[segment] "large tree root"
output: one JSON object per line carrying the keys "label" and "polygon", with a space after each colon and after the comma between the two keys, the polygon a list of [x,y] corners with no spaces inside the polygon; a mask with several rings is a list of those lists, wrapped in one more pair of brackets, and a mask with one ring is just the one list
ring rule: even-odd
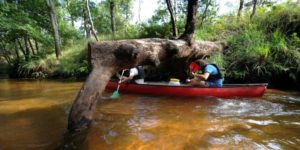
{"label": "large tree root", "polygon": [[68,129],[71,131],[82,127],[90,123],[95,105],[103,92],[107,83],[111,77],[113,75],[118,71],[125,68],[130,68],[142,64],[151,64],[156,66],[160,64],[160,62],[172,59],[179,59],[186,58],[188,62],[204,56],[208,56],[215,52],[222,51],[224,44],[219,42],[199,41],[195,41],[191,46],[183,40],[170,40],[153,38],[155,39],[124,40],[118,41],[97,42],[93,43],[88,43],[88,49],[92,70],[77,96],[72,106],[68,120]]}

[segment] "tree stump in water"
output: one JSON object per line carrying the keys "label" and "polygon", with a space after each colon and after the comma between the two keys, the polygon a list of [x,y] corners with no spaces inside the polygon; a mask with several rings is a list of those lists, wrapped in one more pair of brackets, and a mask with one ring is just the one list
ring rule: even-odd
{"label": "tree stump in water", "polygon": [[207,55],[208,56],[215,52],[220,52],[225,45],[220,42],[196,41],[190,46],[185,40],[170,40],[153,38],[151,39],[125,40],[115,41],[93,42],[88,43],[89,60],[92,70],[77,96],[72,106],[68,120],[68,129],[71,131],[78,129],[89,124],[92,119],[92,115],[98,99],[100,100],[101,95],[111,77],[117,72],[123,69],[133,67],[139,65],[144,65],[149,64],[157,66],[163,61],[166,61],[172,59],[185,59],[189,62]]}

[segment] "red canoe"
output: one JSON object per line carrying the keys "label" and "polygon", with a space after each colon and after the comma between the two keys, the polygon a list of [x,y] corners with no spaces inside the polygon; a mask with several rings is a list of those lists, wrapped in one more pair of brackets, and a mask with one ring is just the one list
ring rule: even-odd
{"label": "red canoe", "polygon": [[[226,84],[221,88],[208,88],[194,87],[183,85],[168,85],[168,83],[164,83],[158,82],[160,83],[153,82],[148,82],[143,84],[127,83],[122,83],[120,86],[120,92],[128,93],[132,93],[148,95],[152,95],[173,96],[194,97],[205,96],[210,96],[223,98],[238,97],[262,97],[267,87],[267,83],[255,84]],[[109,90],[116,90],[117,88],[118,83],[113,81],[111,81],[107,84],[106,89]]]}

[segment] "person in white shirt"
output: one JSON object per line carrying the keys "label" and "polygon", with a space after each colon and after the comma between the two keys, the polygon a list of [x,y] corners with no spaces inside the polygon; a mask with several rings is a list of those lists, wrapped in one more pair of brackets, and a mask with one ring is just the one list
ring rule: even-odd
{"label": "person in white shirt", "polygon": [[132,82],[140,84],[144,83],[145,74],[144,70],[142,66],[136,66],[138,67],[131,68],[129,71],[129,75],[128,77],[124,76],[123,76],[121,80],[122,84],[124,82]]}

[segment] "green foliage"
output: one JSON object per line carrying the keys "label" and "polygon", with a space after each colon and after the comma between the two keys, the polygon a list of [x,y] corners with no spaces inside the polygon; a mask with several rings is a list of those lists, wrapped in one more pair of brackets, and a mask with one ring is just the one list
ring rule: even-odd
{"label": "green foliage", "polygon": [[208,60],[209,64],[210,63],[216,64],[219,68],[220,69],[222,70],[220,71],[224,71],[225,67],[225,63],[224,56],[220,53],[215,53],[217,54],[213,54]]}
{"label": "green foliage", "polygon": [[83,4],[82,1],[76,0],[66,0],[65,4],[64,2],[63,5],[69,14],[70,16],[69,20],[72,22],[74,22],[78,20],[78,19],[82,17],[83,8]]}
{"label": "green foliage", "polygon": [[46,55],[40,55],[39,57],[33,58],[32,58],[28,61],[22,61],[17,67],[17,72],[18,76],[28,78],[50,78],[55,77],[76,78],[83,77],[87,75],[89,71],[88,68],[87,55],[84,46],[87,44],[83,41],[76,41],[76,44],[72,45],[67,48],[63,50],[63,55],[60,60],[57,60],[54,54],[49,55],[45,56]]}
{"label": "green foliage", "polygon": [[[98,7],[91,7],[91,12],[92,14],[95,27],[98,32],[105,35],[107,34],[111,34],[111,24],[110,5],[110,0],[103,0],[96,6]],[[122,35],[122,32],[127,30],[130,25],[129,22],[132,17],[132,12],[133,0],[114,0],[115,6],[115,20],[117,33],[115,34],[119,34],[119,31]]]}
{"label": "green foliage", "polygon": [[221,35],[217,36],[218,31],[222,31],[224,30],[219,30],[213,27],[208,26],[198,30],[196,30],[195,34],[195,38],[199,40],[216,40],[220,39],[220,41],[223,37],[223,35]]}
{"label": "green foliage", "polygon": [[[128,24],[125,28],[118,29],[120,30],[116,33],[115,38],[114,40],[129,39],[134,39],[141,38],[142,33],[142,29],[143,29],[141,26],[133,25]],[[100,38],[100,42],[102,40],[113,40],[111,34],[102,34],[98,36]]]}
{"label": "green foliage", "polygon": [[[14,62],[19,63],[17,62],[23,63],[24,58],[25,56],[25,61],[33,61],[31,60],[27,59],[31,57],[36,59],[40,58],[40,54],[48,54],[48,52],[53,53],[54,44],[53,43],[52,27],[50,22],[48,9],[44,0],[31,0],[27,1],[18,1],[4,2],[0,4],[0,39],[5,48],[4,47],[3,51],[7,52],[7,58],[18,59]],[[59,29],[61,36],[62,41],[64,45],[71,43],[71,42],[80,38],[79,32],[75,29],[70,26],[65,20],[64,22],[62,15],[60,15],[60,11],[57,12],[57,17],[59,24]],[[29,52],[24,53],[20,53],[25,50],[29,48]],[[17,58],[15,50],[20,54]],[[21,68],[28,68],[32,65],[26,66]],[[12,61],[10,65],[14,65]],[[27,39],[27,42],[23,41]],[[35,52],[31,52],[34,50]],[[23,64],[19,65],[23,66]]]}
{"label": "green foliage", "polygon": [[288,42],[290,45],[291,49],[295,50],[299,52],[300,52],[300,37],[296,34],[298,33],[293,33],[288,40]]}
{"label": "green foliage", "polygon": [[62,38],[62,43],[65,45],[69,44],[73,42],[82,38],[83,36],[79,34],[79,33],[75,28],[71,26],[66,22],[62,21],[61,23],[60,21],[59,27],[60,31],[60,35]]}
{"label": "green foliage", "polygon": [[171,25],[169,23],[165,24],[151,24],[153,25],[149,24],[145,23],[146,24],[142,24],[141,37],[146,38],[151,38],[155,37],[166,38],[170,36],[171,30]]}
{"label": "green foliage", "polygon": [[31,61],[23,61],[18,64],[17,69],[17,73],[19,77],[32,78],[43,78],[47,77],[48,72],[47,68],[49,68],[49,67],[46,61],[45,62],[45,57],[41,56],[30,60]]}
{"label": "green foliage", "polygon": [[249,19],[249,10],[245,11],[243,16],[238,19],[234,15],[222,16],[214,22],[210,24],[206,24],[203,28],[197,29],[195,35],[196,39],[207,40],[217,40],[226,41],[228,48],[224,50],[224,56],[218,58],[223,61],[220,66],[225,69],[225,81],[230,82],[266,82],[283,78],[286,80],[295,83],[300,81],[300,67],[300,37],[299,39],[300,31],[300,7],[290,2],[266,8],[259,7],[256,14],[252,20]]}
{"label": "green foliage", "polygon": [[245,30],[239,33],[233,35],[228,41],[229,43],[236,52],[236,58],[240,58],[241,56],[246,55],[248,56],[247,60],[254,61],[260,60],[261,59],[265,60],[268,56],[269,52],[269,45],[267,41],[263,31],[259,30],[255,25],[250,24]]}
{"label": "green foliage", "polygon": [[85,47],[86,43],[82,41],[77,41],[78,43],[70,47],[64,51],[64,54],[59,61],[55,69],[54,75],[57,75],[63,77],[83,77],[87,75],[89,71],[88,68],[87,54],[85,50]]}
{"label": "green foliage", "polygon": [[256,19],[255,21],[262,27],[260,28],[265,28],[269,31],[276,31],[278,28],[283,34],[290,35],[294,33],[294,32],[298,33],[299,36],[300,34],[300,10],[299,5],[296,4],[292,2],[288,2],[283,4],[273,6],[271,11],[265,12],[261,14],[260,14],[256,16],[262,16]]}
{"label": "green foliage", "polygon": [[[215,0],[201,0],[198,2],[201,4],[197,6],[199,6],[199,10],[197,14],[198,22],[196,23],[200,24],[196,26],[202,27],[204,26],[210,25],[217,16],[217,12],[219,8],[218,9],[217,1]],[[202,21],[203,19],[203,23]]]}
{"label": "green foliage", "polygon": [[[259,30],[255,25],[251,24],[242,31],[234,34],[228,39],[228,44],[230,47],[226,54],[226,59],[228,63],[228,67],[226,69],[226,74],[235,78],[243,78],[247,76],[262,75],[269,72],[264,72],[264,67],[269,55],[270,51],[270,45],[265,36],[264,32],[261,30]],[[230,70],[244,70],[240,74]]]}
{"label": "green foliage", "polygon": [[246,15],[237,21],[235,17],[228,16],[226,17],[222,17],[211,26],[196,31],[196,38],[207,40],[225,40],[227,43],[229,48],[224,51],[224,61],[226,77],[230,79],[230,81],[241,81],[256,82],[269,80],[275,77],[279,78],[281,77],[295,82],[295,81],[299,80],[300,69],[299,36],[300,15],[299,14],[300,8],[292,3],[287,3],[275,6],[271,10],[263,9],[258,10],[255,17],[250,21]]}
{"label": "green foliage", "polygon": [[[167,9],[167,7],[165,3],[161,3],[159,6],[159,8],[155,10],[154,15],[146,22],[148,23],[143,23],[141,24],[141,28],[142,28],[140,36],[143,38],[159,37],[162,38],[168,38],[172,36],[172,27],[170,21],[170,15]],[[176,18],[176,25],[179,32],[179,33],[184,31],[185,21],[183,16],[185,16],[185,14],[177,14]]]}

